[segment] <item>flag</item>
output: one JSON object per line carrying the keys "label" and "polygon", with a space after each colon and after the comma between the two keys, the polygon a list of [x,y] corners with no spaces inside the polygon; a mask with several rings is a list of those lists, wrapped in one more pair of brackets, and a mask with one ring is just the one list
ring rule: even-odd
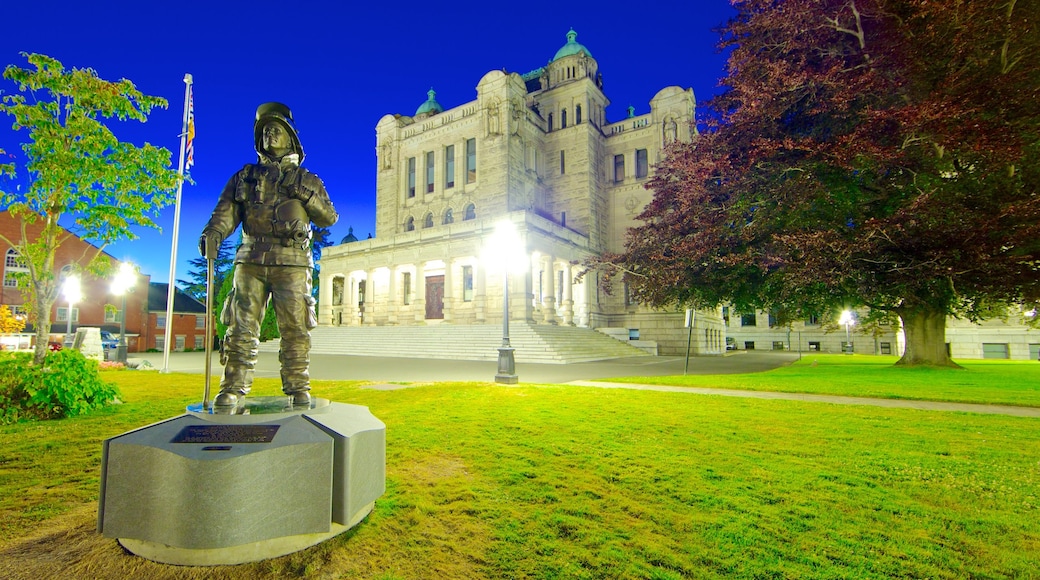
{"label": "flag", "polygon": [[187,121],[186,154],[185,170],[190,169],[194,164],[194,148],[193,146],[195,134],[193,95],[189,86]]}

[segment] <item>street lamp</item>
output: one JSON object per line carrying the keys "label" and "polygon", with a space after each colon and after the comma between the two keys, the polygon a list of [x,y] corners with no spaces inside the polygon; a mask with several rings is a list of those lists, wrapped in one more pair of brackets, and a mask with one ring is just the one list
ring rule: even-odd
{"label": "street lamp", "polygon": [[504,218],[496,224],[494,232],[486,242],[484,261],[486,266],[494,265],[501,268],[503,273],[503,334],[502,343],[499,349],[498,371],[495,377],[496,383],[515,384],[519,381],[515,371],[514,349],[510,346],[509,329],[509,273],[514,272],[522,272],[526,268],[527,260],[523,243],[513,222]]}
{"label": "street lamp", "polygon": [[844,350],[846,354],[852,354],[852,345],[850,335],[850,327],[856,323],[853,314],[848,310],[843,310],[839,319],[839,324],[844,325],[846,330],[846,345]]}
{"label": "street lamp", "polygon": [[79,277],[74,274],[68,275],[63,284],[63,293],[68,303],[67,324],[67,329],[64,341],[64,348],[72,348],[74,343],[74,338],[72,334],[73,306],[82,299],[81,285]]}
{"label": "street lamp", "polygon": [[133,289],[137,276],[134,266],[127,262],[122,262],[120,267],[112,283],[112,293],[118,296],[122,295],[122,305],[120,313],[120,336],[116,352],[116,362],[126,363],[127,359],[127,343],[125,338],[126,330],[126,295]]}

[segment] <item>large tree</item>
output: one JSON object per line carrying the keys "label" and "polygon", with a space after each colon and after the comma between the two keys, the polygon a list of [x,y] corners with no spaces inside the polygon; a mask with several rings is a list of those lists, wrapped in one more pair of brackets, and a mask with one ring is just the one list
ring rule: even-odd
{"label": "large tree", "polygon": [[945,348],[946,316],[976,317],[996,304],[1036,304],[1040,289],[1040,0],[965,1],[915,0],[733,0],[738,15],[725,26],[722,46],[731,49],[723,92],[707,104],[715,119],[695,142],[672,147],[648,186],[656,193],[641,217],[645,224],[630,231],[624,253],[604,257],[608,268],[624,271],[636,298],[653,305],[683,303],[706,306],[730,301],[739,307],[782,308],[806,314],[846,305],[863,305],[901,317],[907,346],[900,364],[952,365]]}
{"label": "large tree", "polygon": [[[103,119],[146,121],[152,107],[167,107],[166,99],[142,94],[130,80],[104,81],[91,69],[65,69],[59,61],[43,55],[22,53],[32,67],[7,66],[2,76],[17,85],[17,92],[4,95],[0,110],[13,118],[13,130],[28,132],[28,139],[22,146],[27,183],[14,186],[10,167],[4,182],[0,182],[0,204],[21,222],[20,237],[13,239],[1,238],[18,252],[29,273],[19,281],[19,287],[27,296],[26,304],[36,329],[35,364],[42,364],[47,351],[51,309],[61,288],[55,265],[56,250],[73,234],[94,244],[96,249],[78,265],[98,272],[106,263],[101,250],[115,240],[136,238],[133,227],[158,227],[151,218],[170,201],[178,179],[177,173],[170,169],[170,151],[147,144],[140,147],[118,140]],[[69,227],[58,224],[64,220]]]}

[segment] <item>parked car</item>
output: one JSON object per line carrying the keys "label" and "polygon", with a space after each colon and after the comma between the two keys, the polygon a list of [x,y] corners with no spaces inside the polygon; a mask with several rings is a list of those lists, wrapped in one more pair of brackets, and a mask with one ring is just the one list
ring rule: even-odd
{"label": "parked car", "polygon": [[118,341],[111,332],[103,330],[100,331],[102,345],[105,350],[116,349],[118,345]]}
{"label": "parked car", "polygon": [[731,337],[726,337],[726,350],[729,351],[736,350],[735,338]]}

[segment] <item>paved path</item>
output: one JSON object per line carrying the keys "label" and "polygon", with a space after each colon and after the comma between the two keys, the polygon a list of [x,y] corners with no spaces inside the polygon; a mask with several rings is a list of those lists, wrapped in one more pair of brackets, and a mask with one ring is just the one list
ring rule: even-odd
{"label": "paved path", "polygon": [[[680,392],[696,394],[764,399],[807,401],[823,403],[1007,415],[1025,417],[1040,417],[1040,408],[1002,405],[989,405],[823,395],[604,382],[595,380],[616,377],[670,376],[683,375],[686,368],[685,357],[637,357],[573,364],[535,364],[518,361],[516,370],[521,383],[540,384],[567,384],[582,386]],[[311,358],[310,373],[314,380],[354,380],[390,382],[474,381],[491,382],[497,370],[497,361],[467,361],[314,354]],[[737,374],[762,372],[790,364],[799,357],[796,353],[764,351],[760,352],[742,352],[721,357],[695,357],[690,359],[687,374]],[[205,359],[204,352],[192,353],[171,353],[168,371],[203,374]],[[276,377],[280,374],[277,354],[262,352],[256,370],[257,377]],[[162,368],[162,353],[141,353],[130,360],[146,360],[156,368]],[[213,371],[218,377],[222,370],[218,357],[213,355]]]}
{"label": "paved path", "polygon": [[870,398],[812,394],[688,387],[589,381],[578,380],[567,383],[572,385],[605,388],[621,388],[641,390],[693,393],[697,394],[761,399],[805,401],[846,405],[862,405],[893,408],[900,408],[1007,415],[1025,417],[1040,417],[1040,408],[1002,405],[992,405],[913,400]]}

